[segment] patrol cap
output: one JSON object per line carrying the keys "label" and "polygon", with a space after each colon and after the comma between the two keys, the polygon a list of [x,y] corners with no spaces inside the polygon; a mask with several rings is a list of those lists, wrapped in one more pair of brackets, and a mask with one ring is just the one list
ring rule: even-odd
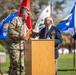
{"label": "patrol cap", "polygon": [[24,11],[25,11],[30,15],[29,9],[27,7],[23,6],[22,6],[20,10],[20,14],[21,13]]}

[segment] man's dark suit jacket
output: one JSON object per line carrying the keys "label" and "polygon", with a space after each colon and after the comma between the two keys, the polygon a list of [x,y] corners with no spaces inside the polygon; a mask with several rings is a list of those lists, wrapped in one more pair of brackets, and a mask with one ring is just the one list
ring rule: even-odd
{"label": "man's dark suit jacket", "polygon": [[[54,26],[52,26],[49,30],[48,35],[50,38],[51,40],[52,36],[52,32],[54,31],[55,35],[54,33],[55,41],[55,59],[59,58],[58,57],[58,46],[62,41],[62,37],[60,32],[59,29],[58,29]],[[46,28],[44,28],[40,31],[39,35],[39,39],[45,39],[45,34]]]}

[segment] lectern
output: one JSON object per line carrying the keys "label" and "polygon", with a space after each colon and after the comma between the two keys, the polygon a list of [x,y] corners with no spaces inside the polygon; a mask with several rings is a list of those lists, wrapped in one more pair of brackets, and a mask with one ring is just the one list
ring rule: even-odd
{"label": "lectern", "polygon": [[25,58],[26,66],[25,64],[26,69],[25,72],[26,70],[26,75],[55,75],[55,68],[54,53],[54,39],[40,39],[38,40],[30,40],[26,41],[26,45]]}

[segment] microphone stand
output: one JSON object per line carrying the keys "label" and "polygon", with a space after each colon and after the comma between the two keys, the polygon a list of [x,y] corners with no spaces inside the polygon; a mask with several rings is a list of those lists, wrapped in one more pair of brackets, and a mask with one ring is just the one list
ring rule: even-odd
{"label": "microphone stand", "polygon": [[52,39],[55,39],[55,35],[54,37],[55,31],[52,31],[51,35],[52,33]]}

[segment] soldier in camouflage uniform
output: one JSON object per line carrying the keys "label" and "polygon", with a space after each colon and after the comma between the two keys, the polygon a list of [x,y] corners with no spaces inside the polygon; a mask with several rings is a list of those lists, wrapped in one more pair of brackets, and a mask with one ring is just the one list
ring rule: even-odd
{"label": "soldier in camouflage uniform", "polygon": [[24,68],[24,55],[25,43],[24,45],[25,41],[24,38],[25,38],[27,30],[27,28],[24,22],[27,18],[27,17],[29,14],[29,12],[27,8],[26,7],[22,7],[20,11],[20,15],[16,17],[13,19],[12,20],[9,25],[8,29],[7,40],[6,38],[7,42],[7,45],[9,53],[10,61],[9,75],[20,75],[20,72],[23,72]]}

